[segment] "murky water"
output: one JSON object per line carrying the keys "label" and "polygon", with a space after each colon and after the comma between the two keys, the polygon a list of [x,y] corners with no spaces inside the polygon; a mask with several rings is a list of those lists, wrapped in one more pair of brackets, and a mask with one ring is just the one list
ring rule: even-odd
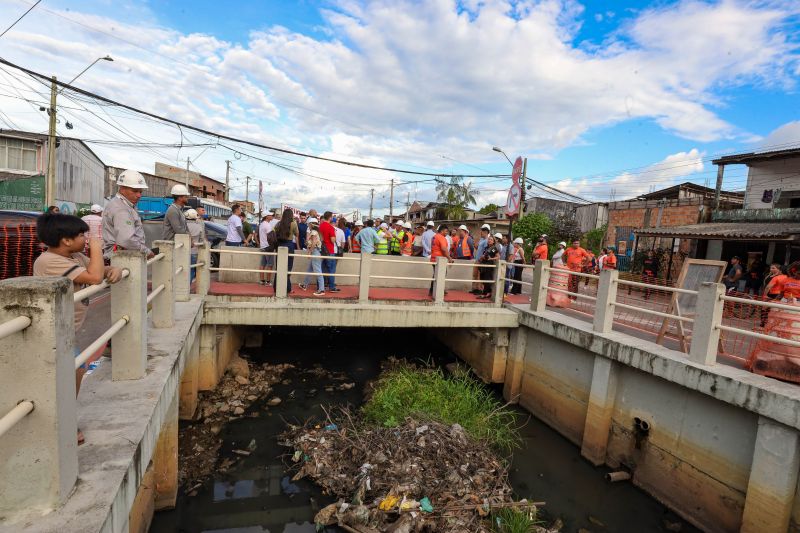
{"label": "murky water", "polygon": [[[247,449],[255,439],[255,450],[225,473],[216,473],[192,497],[180,492],[175,510],[156,513],[151,529],[153,533],[191,532],[236,533],[312,533],[316,531],[312,520],[317,511],[332,501],[305,479],[295,483],[284,474],[285,466],[281,456],[290,450],[277,444],[277,435],[283,431],[287,423],[323,416],[322,405],[361,404],[363,385],[379,373],[381,360],[389,356],[433,360],[440,365],[456,360],[447,349],[421,331],[360,329],[311,331],[306,328],[271,328],[265,330],[263,348],[242,351],[254,362],[293,363],[297,368],[283,375],[290,383],[275,385],[272,394],[284,399],[278,408],[263,409],[263,399],[248,409],[263,411],[259,418],[246,417],[233,421],[222,432],[223,445],[220,452],[225,457],[232,456],[232,449]],[[528,421],[521,430],[525,446],[514,455],[510,480],[519,497],[546,503],[547,519],[560,518],[564,523],[563,532],[574,532],[582,528],[594,532],[606,531],[665,532],[665,521],[685,532],[697,531],[678,519],[657,502],[628,483],[609,484],[602,478],[607,469],[595,468],[581,458],[579,449],[547,426],[521,411],[521,420]],[[324,388],[341,384],[330,375],[320,377],[313,369],[321,366],[330,373],[344,372],[356,385],[353,389],[328,392]],[[328,532],[340,531],[329,527]]]}

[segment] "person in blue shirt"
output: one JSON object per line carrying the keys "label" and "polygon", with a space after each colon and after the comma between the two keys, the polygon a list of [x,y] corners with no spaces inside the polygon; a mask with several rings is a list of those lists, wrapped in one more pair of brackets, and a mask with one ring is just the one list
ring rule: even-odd
{"label": "person in blue shirt", "polygon": [[425,257],[430,257],[431,255],[432,242],[434,237],[436,233],[434,230],[434,221],[427,221],[427,228],[422,237],[423,255]]}
{"label": "person in blue shirt", "polygon": [[298,237],[298,244],[300,250],[306,250],[306,243],[308,227],[307,222],[307,213],[301,212],[299,216],[298,229],[299,230]]}
{"label": "person in blue shirt", "polygon": [[361,254],[371,254],[375,252],[375,247],[379,239],[374,227],[374,222],[371,220],[367,220],[364,224],[364,226],[355,237],[359,244],[361,249]]}

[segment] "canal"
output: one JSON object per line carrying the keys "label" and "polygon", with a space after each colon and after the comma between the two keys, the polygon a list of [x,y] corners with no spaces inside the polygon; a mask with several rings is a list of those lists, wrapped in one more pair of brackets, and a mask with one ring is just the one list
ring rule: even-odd
{"label": "canal", "polygon": [[[227,458],[238,459],[230,469],[213,474],[199,487],[181,488],[175,510],[156,513],[150,531],[154,533],[192,532],[271,533],[314,533],[313,518],[317,511],[332,501],[307,480],[292,482],[285,472],[288,449],[279,445],[277,436],[286,429],[287,423],[302,423],[311,418],[324,416],[322,406],[361,405],[364,385],[379,374],[382,360],[392,356],[444,365],[457,360],[449,350],[424,332],[398,329],[353,329],[265,328],[261,348],[244,348],[241,354],[255,364],[291,363],[295,367],[285,373],[269,394],[250,405],[243,417],[234,419],[221,430],[220,463]],[[519,409],[523,447],[515,452],[511,462],[510,481],[518,497],[547,502],[543,510],[548,525],[559,518],[564,532],[634,531],[644,533],[670,531],[697,531],[643,492],[626,482],[611,484],[603,479],[607,469],[594,467],[581,457],[577,447],[534,417]],[[278,406],[267,406],[267,401],[275,396],[282,400]],[[249,456],[237,456],[234,451],[249,450]]]}

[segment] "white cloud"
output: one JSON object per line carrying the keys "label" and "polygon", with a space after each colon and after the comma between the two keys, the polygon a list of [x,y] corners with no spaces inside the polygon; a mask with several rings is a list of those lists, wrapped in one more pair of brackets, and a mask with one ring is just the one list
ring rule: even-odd
{"label": "white cloud", "polygon": [[795,147],[800,145],[800,121],[793,121],[782,125],[774,130],[757,144],[759,149],[772,150],[776,150]]}
{"label": "white cloud", "polygon": [[[3,38],[5,58],[68,79],[99,55],[111,54],[116,61],[95,66],[81,78],[80,85],[114,99],[208,129],[278,145],[286,145],[395,166],[402,162],[441,169],[449,165],[439,154],[470,162],[494,161],[489,146],[500,145],[509,153],[533,153],[540,158],[552,157],[562,148],[578,144],[589,130],[633,119],[651,119],[670,133],[701,142],[723,139],[739,140],[749,135],[720,116],[720,88],[749,83],[790,86],[797,76],[798,58],[783,23],[799,9],[796,3],[758,4],[736,0],[714,2],[685,1],[644,11],[592,48],[572,42],[587,13],[574,0],[542,0],[534,2],[427,0],[341,0],[324,13],[325,38],[314,38],[278,26],[252,32],[246,42],[236,44],[198,33],[185,34],[156,24],[141,5],[126,7],[124,19],[82,12],[73,6],[69,11],[39,10]],[[127,138],[118,125],[142,139],[175,142],[182,138],[178,129],[135,119],[120,111],[95,109],[103,120],[76,110],[64,112],[75,125],[74,136]],[[325,188],[304,188],[296,176],[245,158],[234,164],[271,180],[270,190],[307,202]],[[197,158],[202,149],[125,151],[103,147],[97,149],[112,164],[129,164],[147,170],[155,159]],[[27,103],[0,96],[1,108],[23,126],[38,132],[46,126]],[[231,152],[209,148],[195,164],[205,172],[221,176]],[[364,191],[337,192],[329,200],[338,208],[368,205]],[[11,13],[28,5],[17,0],[0,0],[0,12]],[[353,169],[326,166],[311,169],[334,178]],[[384,188],[391,175],[354,175]],[[504,201],[505,193],[489,192],[483,197]],[[95,32],[87,27],[101,28],[109,34]],[[0,93],[15,94],[0,85]]]}

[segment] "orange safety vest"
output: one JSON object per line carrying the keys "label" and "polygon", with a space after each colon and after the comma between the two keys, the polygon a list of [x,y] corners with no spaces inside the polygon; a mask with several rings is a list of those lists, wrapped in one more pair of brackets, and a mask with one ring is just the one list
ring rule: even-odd
{"label": "orange safety vest", "polygon": [[404,234],[404,241],[400,243],[401,247],[401,255],[406,256],[411,256],[413,252],[413,247],[414,235],[407,231]]}
{"label": "orange safety vest", "polygon": [[473,255],[470,249],[469,244],[469,237],[468,235],[462,238],[460,242],[463,259],[472,259]]}
{"label": "orange safety vest", "polygon": [[351,236],[352,245],[350,251],[353,253],[360,253],[361,249],[360,244],[356,237],[360,231],[360,229],[358,232],[354,232]]}
{"label": "orange safety vest", "polygon": [[603,264],[603,270],[617,270],[617,260],[616,256],[612,254],[608,254],[605,258]]}
{"label": "orange safety vest", "polygon": [[784,298],[800,298],[800,280],[790,277],[785,281],[783,289],[783,294]]}

